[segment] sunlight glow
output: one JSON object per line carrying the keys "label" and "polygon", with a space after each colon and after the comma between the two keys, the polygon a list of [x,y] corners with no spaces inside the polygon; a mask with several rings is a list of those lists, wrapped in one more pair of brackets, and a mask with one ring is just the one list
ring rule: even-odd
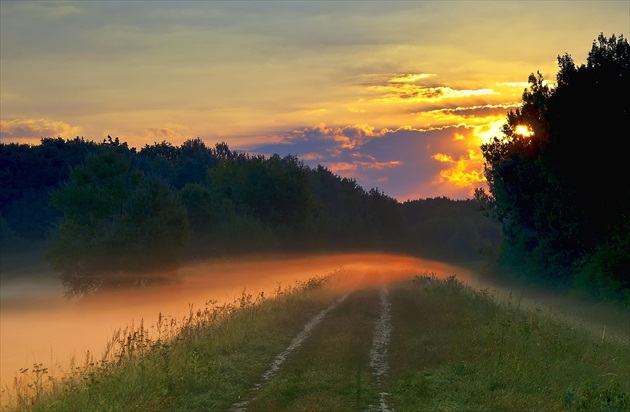
{"label": "sunlight glow", "polygon": [[503,135],[502,128],[505,123],[505,116],[500,117],[500,118],[486,124],[478,127],[473,131],[473,135],[475,135],[481,142],[481,144],[486,144],[491,142],[494,137],[500,137]]}
{"label": "sunlight glow", "polygon": [[451,164],[451,167],[440,172],[441,181],[447,181],[461,187],[470,187],[472,192],[473,184],[485,181],[483,174],[483,160],[481,154],[471,149],[467,153],[468,157],[463,157],[457,160],[447,155],[438,153],[432,157],[438,161]]}
{"label": "sunlight glow", "polygon": [[519,125],[514,129],[514,133],[521,136],[526,138],[531,137],[534,133],[528,126],[524,125]]}
{"label": "sunlight glow", "polygon": [[465,280],[474,278],[465,269],[439,262],[404,256],[366,253],[362,254],[330,254],[276,259],[260,257],[245,259],[241,256],[237,259],[222,258],[185,264],[179,270],[182,282],[138,289],[121,289],[98,295],[80,302],[64,299],[62,286],[55,276],[29,279],[17,276],[13,280],[2,283],[2,309],[0,313],[2,354],[0,368],[0,384],[3,390],[12,381],[20,368],[35,363],[46,362],[52,375],[63,375],[74,370],[74,353],[91,354],[100,358],[102,349],[112,336],[112,331],[141,319],[149,326],[164,314],[166,319],[172,320],[186,318],[192,309],[207,307],[210,298],[218,305],[231,303],[246,291],[256,295],[264,291],[266,296],[271,296],[296,284],[343,268],[347,275],[336,278],[328,284],[340,291],[381,284],[383,282],[409,278],[410,274],[430,271],[443,278],[455,272]]}

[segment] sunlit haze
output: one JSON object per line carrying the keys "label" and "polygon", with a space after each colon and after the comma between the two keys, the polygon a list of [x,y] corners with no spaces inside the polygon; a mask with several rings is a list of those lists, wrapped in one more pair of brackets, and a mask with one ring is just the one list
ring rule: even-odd
{"label": "sunlit haze", "polygon": [[471,272],[443,263],[403,256],[374,254],[340,254],[283,259],[217,260],[188,265],[179,269],[179,283],[138,289],[119,290],[76,301],[65,301],[60,282],[49,275],[47,281],[18,277],[3,281],[0,318],[2,329],[0,336],[2,352],[0,382],[10,384],[20,368],[29,368],[35,363],[42,363],[57,375],[68,370],[72,358],[81,366],[88,350],[97,360],[102,354],[106,344],[116,330],[135,321],[136,327],[142,320],[148,328],[156,323],[159,315],[180,320],[189,314],[191,305],[196,310],[204,307],[211,299],[218,304],[231,303],[244,292],[256,295],[262,292],[272,297],[274,290],[297,286],[295,281],[303,281],[344,269],[349,275],[344,279],[335,279],[335,284],[348,290],[377,283],[397,280],[429,272],[441,277],[455,274],[463,281],[474,282]]}
{"label": "sunlit haze", "polygon": [[558,54],[570,53],[578,65],[584,62],[593,40],[600,34],[629,35],[630,2],[626,1],[340,1],[237,1],[121,2],[29,1],[2,1],[0,7],[1,141],[37,144],[42,137],[84,138],[99,141],[111,134],[137,148],[164,140],[177,145],[188,139],[200,137],[210,146],[225,140],[231,149],[263,154],[296,155],[309,166],[323,165],[341,176],[355,178],[366,190],[375,187],[400,200],[440,196],[467,198],[475,187],[484,185],[480,145],[499,133],[507,111],[518,106],[529,74],[539,71],[550,81],[555,81]]}

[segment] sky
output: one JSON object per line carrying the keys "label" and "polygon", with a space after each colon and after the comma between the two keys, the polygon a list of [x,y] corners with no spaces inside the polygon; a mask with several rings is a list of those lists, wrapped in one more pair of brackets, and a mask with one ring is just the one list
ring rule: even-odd
{"label": "sky", "polygon": [[0,141],[38,144],[42,137],[83,138],[98,141],[114,135],[138,149],[163,140],[178,146],[188,139],[201,138],[209,147],[225,141],[231,149],[256,154],[295,155],[311,168],[320,164],[340,176],[355,179],[366,191],[374,187],[401,201],[442,196],[457,199],[470,198],[475,187],[485,187],[480,145],[499,133],[508,111],[517,108],[530,73],[541,72],[551,83],[556,79],[558,55],[570,54],[578,65],[584,63],[592,44],[599,34],[629,37],[630,1],[496,1],[155,1],[0,1]]}

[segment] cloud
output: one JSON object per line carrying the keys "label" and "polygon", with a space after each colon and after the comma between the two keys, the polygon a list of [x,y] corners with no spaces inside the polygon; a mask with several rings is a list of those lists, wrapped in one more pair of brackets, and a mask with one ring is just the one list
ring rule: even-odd
{"label": "cloud", "polygon": [[424,79],[431,77],[436,76],[435,74],[419,73],[415,74],[405,74],[399,75],[394,77],[389,80],[390,83],[411,83]]}
{"label": "cloud", "polygon": [[483,161],[480,155],[473,150],[469,150],[465,156],[461,156],[457,159],[454,159],[450,156],[439,153],[433,156],[434,159],[449,165],[450,167],[440,171],[441,178],[440,182],[449,182],[459,187],[466,188],[474,187],[477,184],[485,181],[482,171]]}
{"label": "cloud", "polygon": [[403,102],[428,102],[470,97],[474,96],[493,95],[498,93],[493,90],[488,88],[473,90],[457,90],[446,86],[426,87],[405,83],[390,83],[392,84],[381,86],[372,86],[372,89],[383,93],[382,97],[374,99],[375,102],[392,103]]}
{"label": "cloud", "polygon": [[435,83],[425,84],[424,80],[436,77],[436,74],[418,73],[414,74],[398,74],[390,76],[384,81],[377,82],[368,86],[368,90],[375,92],[379,95],[370,101],[380,103],[402,103],[406,104],[410,102],[420,103],[421,102],[440,102],[451,99],[458,99],[489,95],[497,95],[501,94],[491,88],[469,89],[457,89],[444,84]]}
{"label": "cloud", "polygon": [[186,133],[188,128],[180,125],[170,125],[161,127],[145,129],[144,133],[137,136],[130,136],[129,139],[148,142],[146,141],[157,142],[166,141],[170,143],[178,144],[187,139]]}
{"label": "cloud", "polygon": [[311,167],[322,165],[339,176],[353,178],[366,190],[376,187],[401,201],[411,199],[444,196],[460,199],[471,197],[474,188],[484,185],[483,170],[483,161],[479,147],[482,142],[481,132],[491,133],[485,124],[485,129],[475,126],[453,126],[427,130],[420,130],[407,126],[395,130],[383,129],[377,131],[369,125],[359,125],[336,127],[320,124],[316,126],[279,134],[275,137],[276,143],[252,148],[250,152],[264,154],[294,155]]}
{"label": "cloud", "polygon": [[354,117],[337,116],[337,121],[344,120],[348,123],[355,119],[364,122],[368,122],[376,127],[399,130],[408,124],[417,130],[427,131],[457,126],[481,126],[505,118],[506,112],[519,106],[523,89],[516,84],[493,82],[491,87],[478,87],[479,83],[464,84],[458,81],[453,81],[436,74],[416,71],[404,73],[393,72],[368,74],[359,77],[357,81],[357,99],[347,103],[346,111],[354,114]]}
{"label": "cloud", "polygon": [[[211,144],[226,140],[234,150],[262,149],[298,155],[310,164],[323,163],[356,177],[364,187],[379,186],[398,198],[436,195],[467,196],[467,188],[456,185],[455,177],[474,179],[480,143],[497,134],[506,112],[520,102],[528,74],[540,70],[547,77],[557,70],[556,55],[567,52],[584,62],[587,46],[600,31],[611,33],[627,27],[628,9],[624,2],[574,2],[571,14],[561,2],[389,2],[314,2],[36,2],[1,2],[0,6],[2,67],[0,98],[2,102],[2,140],[31,140],[46,136],[101,138],[106,134],[116,135],[137,147],[166,139],[175,144],[199,136]],[[497,20],[505,23],[501,37],[496,35]]]}
{"label": "cloud", "polygon": [[35,143],[42,138],[51,137],[59,137],[70,138],[82,135],[81,128],[72,126],[62,121],[41,118],[43,119],[22,119],[0,120],[0,139],[6,142],[22,142]]}

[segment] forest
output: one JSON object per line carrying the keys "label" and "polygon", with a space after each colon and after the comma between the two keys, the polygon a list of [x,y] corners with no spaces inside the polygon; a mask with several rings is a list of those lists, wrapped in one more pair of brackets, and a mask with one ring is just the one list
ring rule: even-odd
{"label": "forest", "polygon": [[178,146],[165,142],[148,145],[138,150],[111,136],[99,143],[81,138],[66,140],[59,138],[43,138],[38,145],[0,144],[1,179],[4,183],[0,205],[2,216],[2,253],[19,250],[30,242],[46,242],[46,257],[60,275],[68,295],[72,296],[129,284],[144,284],[152,278],[143,275],[174,269],[184,260],[253,253],[320,252],[359,250],[393,251],[453,261],[477,260],[480,252],[498,247],[502,237],[500,226],[482,214],[477,200],[453,200],[446,198],[420,199],[401,203],[376,188],[366,191],[352,179],[343,178],[320,166],[311,169],[295,157],[263,156],[231,151],[225,142],[208,148],[201,139],[191,139]]}
{"label": "forest", "polygon": [[630,189],[623,166],[627,155],[625,142],[630,125],[630,48],[624,36],[607,38],[602,34],[593,44],[586,63],[578,67],[569,54],[558,57],[559,69],[556,86],[550,86],[540,73],[531,75],[519,109],[508,112],[502,135],[482,146],[488,190],[477,190],[473,199],[454,200],[443,197],[400,202],[376,188],[364,189],[353,179],[339,177],[323,166],[308,167],[295,156],[262,156],[231,150],[225,142],[209,148],[199,137],[177,146],[165,141],[135,149],[117,137],[98,142],[78,137],[67,140],[60,137],[43,137],[38,145],[0,143],[0,237],[2,254],[16,253],[35,243],[46,244],[46,258],[60,275],[69,297],[127,284],[143,284],[152,280],[148,274],[173,270],[184,260],[263,252],[313,252],[371,250],[405,253],[439,260],[463,262],[485,259],[495,276],[512,276],[563,288],[575,288],[596,299],[630,302]]}

